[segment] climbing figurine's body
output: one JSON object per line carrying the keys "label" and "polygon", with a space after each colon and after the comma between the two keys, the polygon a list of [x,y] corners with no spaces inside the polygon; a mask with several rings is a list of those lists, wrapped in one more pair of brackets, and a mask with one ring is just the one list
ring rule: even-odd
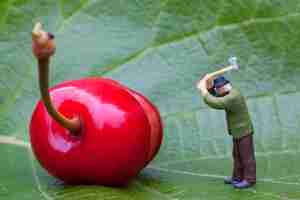
{"label": "climbing figurine's body", "polygon": [[228,130],[229,134],[233,137],[233,153],[234,167],[232,176],[225,178],[225,184],[233,184],[237,188],[246,188],[256,184],[256,165],[254,148],[253,141],[253,134],[254,132],[253,127],[245,99],[238,90],[232,88],[230,82],[223,77],[214,78],[213,76],[207,75],[199,82],[198,87],[202,94],[206,104],[215,109],[220,109],[225,110]]}

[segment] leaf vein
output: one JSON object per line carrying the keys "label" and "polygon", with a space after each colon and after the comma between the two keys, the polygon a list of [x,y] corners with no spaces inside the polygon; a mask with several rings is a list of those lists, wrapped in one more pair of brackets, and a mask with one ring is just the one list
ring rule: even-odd
{"label": "leaf vein", "polygon": [[[150,166],[152,167],[148,167],[148,169],[151,169],[156,170],[162,172],[177,174],[188,175],[192,176],[196,176],[200,177],[209,178],[224,179],[225,177],[226,176],[216,174],[212,174],[198,173],[186,171],[178,170],[169,169],[157,167]],[[300,183],[294,182],[292,182],[278,181],[271,178],[262,178],[264,179],[259,179],[258,181],[275,184],[292,185],[300,185]]]}
{"label": "leaf vein", "polygon": [[149,187],[139,182],[135,181],[134,183],[138,186],[149,192],[154,194],[165,199],[170,200],[177,200],[171,197],[166,194],[164,194],[160,192],[159,191]]}
{"label": "leaf vein", "polygon": [[[158,49],[170,44],[175,43],[179,43],[186,40],[194,38],[199,42],[199,37],[203,34],[207,34],[214,31],[221,29],[225,30],[228,29],[234,29],[240,26],[248,26],[255,23],[262,23],[262,24],[266,23],[270,23],[274,21],[279,21],[288,18],[295,18],[300,17],[300,13],[296,12],[291,14],[283,15],[278,17],[260,18],[253,18],[243,21],[237,23],[233,23],[220,26],[221,25],[216,25],[207,30],[201,31],[195,31],[188,33],[184,34],[184,36],[176,36],[164,41],[159,44],[153,44],[153,40],[151,45],[151,42],[150,45],[139,51],[139,53],[135,56],[129,55],[127,58],[123,59],[123,62],[120,62],[112,68],[110,69],[114,70],[121,67],[125,64],[134,60],[141,57],[140,55],[145,55],[147,50],[149,52],[153,49]],[[106,72],[102,74],[112,73],[111,72],[110,70],[106,70]]]}
{"label": "leaf vein", "polygon": [[9,144],[22,147],[29,148],[30,148],[30,144],[27,142],[23,141],[11,136],[8,136],[0,135],[0,143],[3,144]]}
{"label": "leaf vein", "polygon": [[[231,157],[231,154],[226,154],[222,155],[218,155],[208,156],[197,158],[185,160],[177,160],[162,162],[156,165],[159,166],[167,166],[172,165],[181,164],[189,162],[205,160],[214,159],[222,159]],[[300,151],[286,150],[282,151],[278,151],[260,152],[256,152],[256,156],[259,157],[266,157],[274,155],[294,154],[299,154],[300,152]]]}
{"label": "leaf vein", "polygon": [[[69,16],[64,19],[61,23],[58,28],[58,32],[61,32],[64,28],[66,25],[67,24],[71,22],[73,18],[77,16],[78,13],[80,13],[80,11],[89,6],[93,3],[95,2],[92,0],[88,0],[80,4],[80,6]],[[60,7],[61,15],[63,16],[62,10],[62,6],[60,2]]]}
{"label": "leaf vein", "polygon": [[34,177],[34,179],[38,189],[40,192],[43,198],[47,200],[54,200],[53,198],[48,195],[45,191],[43,191],[41,184],[37,175],[37,173],[36,169],[34,165],[34,161],[32,153],[30,149],[29,148],[28,153],[30,155],[28,155],[31,162],[32,172],[32,173]]}

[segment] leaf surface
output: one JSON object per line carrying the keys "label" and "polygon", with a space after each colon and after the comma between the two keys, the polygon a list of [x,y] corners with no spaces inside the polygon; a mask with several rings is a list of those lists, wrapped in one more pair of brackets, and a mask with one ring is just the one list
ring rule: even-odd
{"label": "leaf surface", "polygon": [[[217,200],[248,199],[284,199],[291,200],[300,199],[300,137],[299,133],[300,127],[300,67],[300,40],[300,2],[292,0],[254,0],[250,1],[238,0],[171,0],[127,0],[109,0],[40,1],[28,0],[1,0],[0,5],[0,141],[0,199],[94,199],[157,199],[190,200],[194,199]],[[165,128],[164,142],[157,158],[126,188],[110,188],[98,186],[68,186],[49,176],[36,162],[31,152],[28,137],[28,125],[32,111],[39,97],[36,68],[36,62],[31,53],[31,29],[36,21],[42,21],[47,29],[56,34],[57,52],[52,60],[51,75],[51,84],[54,85],[65,80],[82,78],[88,76],[104,76],[113,78],[149,97],[158,107],[163,117]],[[253,188],[241,191],[222,184],[223,177],[231,174],[231,139],[227,134],[223,112],[210,109],[204,104],[194,84],[206,73],[211,72],[226,64],[226,60],[231,55],[236,55],[239,59],[241,70],[227,75],[233,85],[241,90],[246,97],[255,128],[255,142],[257,161],[258,184]]]}

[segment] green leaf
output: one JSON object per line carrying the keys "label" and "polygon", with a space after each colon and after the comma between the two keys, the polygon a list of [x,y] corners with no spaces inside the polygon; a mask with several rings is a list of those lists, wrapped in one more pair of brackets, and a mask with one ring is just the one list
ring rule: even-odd
{"label": "green leaf", "polygon": [[[0,0],[0,144],[0,199],[59,199],[63,200],[68,199],[162,199],[185,200],[197,199],[218,200],[247,199],[265,199],[294,200],[300,198],[300,103],[300,56],[300,2],[293,0],[213,0],[137,0],[112,0],[108,1],[98,0],[45,0],[41,1],[29,0]],[[36,21],[42,21],[47,29],[56,34],[57,52],[52,61],[51,74],[52,86],[64,80],[81,78],[87,76],[104,76],[113,78],[146,95],[158,106],[164,119],[165,129],[164,142],[157,158],[127,188],[112,188],[97,186],[67,186],[47,174],[37,163],[31,152],[28,137],[28,125],[32,111],[39,97],[36,72],[36,62],[31,53],[31,29]],[[204,104],[195,84],[205,73],[214,71],[227,60],[229,55],[235,55],[240,59],[241,71],[228,74],[234,86],[241,89],[247,99],[255,129],[255,142],[257,161],[258,184],[253,188],[241,191],[222,184],[223,176],[231,174],[231,139],[227,134],[223,112],[210,109]]]}

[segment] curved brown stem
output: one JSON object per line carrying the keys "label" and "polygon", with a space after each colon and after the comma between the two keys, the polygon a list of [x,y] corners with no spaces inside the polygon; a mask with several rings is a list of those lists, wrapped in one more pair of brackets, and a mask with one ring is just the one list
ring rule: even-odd
{"label": "curved brown stem", "polygon": [[42,98],[42,99],[47,110],[51,117],[62,126],[67,129],[74,135],[78,135],[80,131],[81,126],[80,121],[78,118],[69,119],[64,116],[55,109],[52,103],[51,98],[49,92],[49,58],[45,58],[41,59],[38,59],[39,82],[40,90]]}

